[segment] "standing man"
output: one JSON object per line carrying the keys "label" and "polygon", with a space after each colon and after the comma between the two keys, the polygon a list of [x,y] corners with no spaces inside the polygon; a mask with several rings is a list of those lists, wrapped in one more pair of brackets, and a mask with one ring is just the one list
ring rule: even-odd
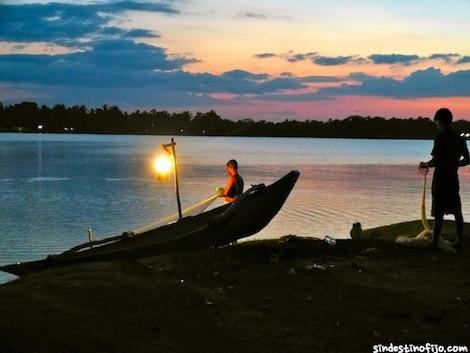
{"label": "standing man", "polygon": [[434,216],[433,239],[432,248],[437,248],[439,244],[439,239],[442,229],[444,214],[454,214],[457,233],[457,242],[454,244],[457,251],[462,249],[463,234],[463,220],[459,190],[458,168],[470,164],[470,156],[465,140],[456,133],[452,128],[452,123],[453,117],[451,111],[446,108],[441,108],[435,114],[434,121],[436,122],[439,132],[434,141],[434,146],[431,153],[432,159],[427,162],[420,162],[419,167],[427,172],[429,168],[435,167],[432,184],[432,216]]}
{"label": "standing man", "polygon": [[230,203],[235,201],[237,197],[243,193],[244,183],[243,179],[238,172],[238,164],[236,160],[232,159],[227,162],[226,166],[226,170],[229,178],[226,185],[225,190],[223,195],[226,202]]}

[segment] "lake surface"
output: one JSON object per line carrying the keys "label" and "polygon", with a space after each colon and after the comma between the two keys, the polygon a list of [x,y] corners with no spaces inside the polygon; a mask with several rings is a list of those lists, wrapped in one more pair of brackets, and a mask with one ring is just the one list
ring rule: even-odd
{"label": "lake surface", "polygon": [[[170,136],[145,136],[18,134],[2,133],[0,140],[0,264],[36,259],[64,250],[87,240],[87,230],[91,228],[96,239],[134,229],[177,212],[172,180],[158,181],[151,168],[152,159],[160,152],[160,144],[169,142]],[[247,188],[250,184],[271,183],[292,169],[300,170],[301,177],[282,210],[268,226],[254,237],[263,238],[295,234],[305,236],[324,236],[347,237],[352,223],[358,221],[366,228],[419,218],[419,209],[422,179],[417,170],[419,160],[428,160],[433,141],[413,140],[365,140],[343,139],[215,137],[180,137],[176,140],[181,172],[180,184],[183,208],[191,205],[214,194],[216,188],[226,183],[225,164],[228,159],[237,158]],[[470,172],[469,168],[460,170],[464,217],[469,218]],[[211,207],[221,205],[221,201]]]}

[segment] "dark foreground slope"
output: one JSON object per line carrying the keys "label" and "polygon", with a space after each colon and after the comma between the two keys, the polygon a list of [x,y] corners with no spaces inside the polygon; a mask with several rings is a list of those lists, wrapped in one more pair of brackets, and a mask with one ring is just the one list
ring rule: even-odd
{"label": "dark foreground slope", "polygon": [[380,229],[373,232],[375,239],[352,245],[345,241],[332,248],[320,241],[292,238],[282,241],[265,241],[245,243],[221,249],[193,252],[183,252],[138,261],[107,263],[93,263],[43,272],[0,286],[0,352],[220,352],[372,352],[372,345],[380,343],[413,343],[468,344],[470,335],[470,238],[463,254],[432,253],[426,250],[401,248],[390,241],[393,236],[407,231],[413,234],[419,227],[416,222]]}

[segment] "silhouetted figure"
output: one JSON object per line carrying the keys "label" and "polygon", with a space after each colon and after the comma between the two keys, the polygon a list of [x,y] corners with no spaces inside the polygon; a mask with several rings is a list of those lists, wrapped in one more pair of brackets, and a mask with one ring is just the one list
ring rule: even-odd
{"label": "silhouetted figure", "polygon": [[433,239],[432,247],[437,249],[438,245],[443,223],[444,214],[454,214],[457,233],[457,239],[455,246],[458,251],[462,248],[463,234],[463,219],[459,191],[458,166],[467,166],[470,162],[470,156],[465,139],[459,136],[451,127],[453,118],[450,110],[446,108],[441,108],[436,113],[434,119],[440,132],[436,137],[434,141],[434,146],[431,153],[432,157],[431,161],[419,163],[419,168],[427,170],[431,167],[435,167],[432,184],[432,216],[434,216]]}
{"label": "silhouetted figure", "polygon": [[244,183],[243,179],[238,172],[238,165],[237,161],[232,159],[233,160],[228,161],[226,165],[226,170],[229,177],[225,189],[224,195],[223,195],[226,202],[234,202],[237,196],[241,195],[243,193]]}

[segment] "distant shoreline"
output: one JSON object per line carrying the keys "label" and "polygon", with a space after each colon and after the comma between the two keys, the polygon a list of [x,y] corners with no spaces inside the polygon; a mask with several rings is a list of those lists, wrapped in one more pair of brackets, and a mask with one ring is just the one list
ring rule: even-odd
{"label": "distant shoreline", "polygon": [[[256,121],[245,117],[235,121],[223,118],[214,111],[192,113],[188,111],[174,112],[152,110],[128,112],[120,110],[117,106],[104,106],[97,108],[89,108],[85,106],[71,106],[57,105],[50,107],[32,102],[23,102],[6,106],[0,103],[0,132],[38,133],[128,135],[173,136],[208,136],[312,138],[375,139],[391,139],[395,140],[410,139],[414,140],[433,139],[438,132],[435,124],[431,119],[424,117],[401,119],[394,117],[390,118],[354,115],[341,119],[315,120],[304,120],[300,121],[287,118],[278,122],[263,120]],[[470,135],[470,121],[460,120],[453,123],[456,132]]]}
{"label": "distant shoreline", "polygon": [[261,135],[256,136],[246,135],[193,135],[157,134],[131,133],[88,132],[46,132],[24,131],[0,131],[0,134],[26,134],[59,135],[99,135],[122,136],[169,136],[177,138],[178,137],[225,137],[248,138],[289,138],[296,139],[294,138],[309,139],[340,139],[363,140],[433,140],[433,138],[425,137],[355,137],[333,136],[303,136]]}

